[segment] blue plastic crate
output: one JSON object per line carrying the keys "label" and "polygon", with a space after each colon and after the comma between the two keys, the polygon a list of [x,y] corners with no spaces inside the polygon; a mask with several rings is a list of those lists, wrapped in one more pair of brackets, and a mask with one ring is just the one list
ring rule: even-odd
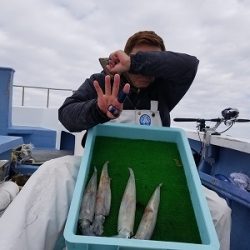
{"label": "blue plastic crate", "polygon": [[[66,224],[64,232],[64,236],[66,241],[67,249],[71,250],[75,249],[90,250],[129,250],[134,249],[138,250],[147,249],[155,250],[159,249],[178,250],[219,250],[219,244],[217,236],[205,198],[203,194],[201,184],[188,141],[183,130],[174,128],[154,127],[142,126],[123,124],[106,123],[95,127],[89,130],[85,147],[84,156],[81,163],[75,188]],[[194,212],[202,244],[180,242],[162,241],[148,240],[125,239],[110,237],[98,237],[77,235],[77,226],[82,197],[89,173],[96,136],[102,136],[115,138],[138,139],[176,143],[182,162]]]}

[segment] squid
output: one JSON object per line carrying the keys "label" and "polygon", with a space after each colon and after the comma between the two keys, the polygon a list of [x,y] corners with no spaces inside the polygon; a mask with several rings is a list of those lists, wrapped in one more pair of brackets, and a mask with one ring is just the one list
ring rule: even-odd
{"label": "squid", "polygon": [[130,175],[124,192],[119,211],[118,218],[118,234],[116,237],[126,238],[130,238],[132,236],[133,232],[134,223],[136,207],[136,192],[135,179],[133,171],[130,167],[129,169]]}
{"label": "squid", "polygon": [[107,161],[106,161],[103,166],[101,174],[96,197],[95,209],[95,213],[94,220],[92,226],[92,230],[95,235],[99,236],[103,234],[103,225],[106,217],[109,215],[111,203],[111,197],[110,178],[108,172],[108,166],[109,162]]}
{"label": "squid", "polygon": [[132,237],[136,239],[140,239],[149,240],[150,239],[153,233],[155,226],[157,218],[158,211],[160,200],[160,188],[162,185],[163,184],[159,184],[152,195],[145,209],[141,220],[136,233],[134,237]]}
{"label": "squid", "polygon": [[96,199],[97,187],[97,171],[95,167],[94,171],[85,189],[82,201],[79,218],[79,224],[81,232],[84,235],[94,235],[91,228],[91,225],[93,221],[94,216]]}

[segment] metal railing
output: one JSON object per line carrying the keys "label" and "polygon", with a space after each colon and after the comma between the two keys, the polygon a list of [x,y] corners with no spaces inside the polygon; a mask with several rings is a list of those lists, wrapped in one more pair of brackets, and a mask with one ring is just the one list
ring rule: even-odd
{"label": "metal railing", "polygon": [[51,91],[62,91],[67,92],[67,90],[71,94],[75,91],[71,89],[55,88],[42,87],[34,86],[29,86],[17,85],[13,85],[13,89],[16,88],[21,88],[21,106],[25,106],[25,89],[33,89],[46,90],[46,107],[49,108],[50,104],[50,97]]}

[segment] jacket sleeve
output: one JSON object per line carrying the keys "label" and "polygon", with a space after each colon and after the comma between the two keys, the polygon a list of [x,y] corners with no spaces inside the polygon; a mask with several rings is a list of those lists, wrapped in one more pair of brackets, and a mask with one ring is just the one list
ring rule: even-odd
{"label": "jacket sleeve", "polygon": [[131,60],[130,73],[146,75],[155,77],[155,83],[157,83],[160,97],[167,105],[170,112],[175,106],[182,98],[185,94],[191,85],[196,75],[199,62],[199,60],[195,57],[187,54],[168,51],[162,52],[139,52],[135,55],[131,55]]}
{"label": "jacket sleeve", "polygon": [[100,123],[108,122],[109,118],[101,112],[97,105],[97,95],[93,83],[94,80],[98,80],[99,84],[103,86],[104,78],[104,74],[96,74],[87,79],[86,79],[84,83],[80,86],[78,90],[75,91],[72,96],[68,97],[60,108],[59,107],[58,113],[59,121],[63,124],[65,128],[71,132],[79,132],[90,128]]}

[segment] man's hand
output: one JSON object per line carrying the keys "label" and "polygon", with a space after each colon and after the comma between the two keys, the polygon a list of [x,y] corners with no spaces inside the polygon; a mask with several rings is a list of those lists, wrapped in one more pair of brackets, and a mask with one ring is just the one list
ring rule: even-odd
{"label": "man's hand", "polygon": [[109,63],[107,66],[108,71],[113,74],[117,74],[116,73],[120,74],[126,72],[128,72],[130,67],[131,62],[130,60],[130,56],[129,56],[123,51],[121,49],[110,54],[109,59]]}
{"label": "man's hand", "polygon": [[[111,88],[110,77],[109,75],[105,76],[105,94],[99,85],[98,81],[94,81],[94,86],[97,93],[97,104],[101,111],[105,114],[111,119],[113,119],[117,118],[120,114],[123,108],[123,104],[124,98],[121,98],[123,99],[118,98],[119,94],[120,76],[119,74],[115,74],[114,77],[114,81],[112,89]],[[123,88],[123,94],[122,92],[123,97],[128,94],[130,89],[130,84],[126,83]]]}

